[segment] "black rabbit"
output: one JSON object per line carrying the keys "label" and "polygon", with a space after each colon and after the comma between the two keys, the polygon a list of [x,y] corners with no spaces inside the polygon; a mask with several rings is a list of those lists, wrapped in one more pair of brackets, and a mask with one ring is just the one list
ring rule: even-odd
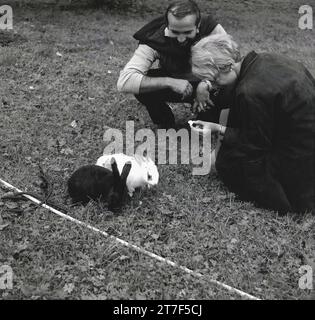
{"label": "black rabbit", "polygon": [[86,204],[90,199],[97,200],[107,201],[109,210],[115,211],[121,208],[127,195],[126,181],[131,168],[131,162],[127,162],[124,166],[120,176],[115,159],[112,157],[111,163],[112,171],[97,165],[85,165],[76,170],[71,176],[68,181],[68,192],[74,203],[79,203]]}

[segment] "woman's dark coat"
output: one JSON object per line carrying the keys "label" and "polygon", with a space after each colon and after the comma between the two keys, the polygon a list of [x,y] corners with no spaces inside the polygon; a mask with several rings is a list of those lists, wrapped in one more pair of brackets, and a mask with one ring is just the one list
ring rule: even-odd
{"label": "woman's dark coat", "polygon": [[282,213],[293,211],[298,212],[315,211],[315,80],[302,64],[285,57],[274,54],[250,52],[244,59],[241,68],[239,77],[234,88],[226,132],[216,162],[217,171],[226,185],[243,199],[254,201],[263,207],[276,210]]}

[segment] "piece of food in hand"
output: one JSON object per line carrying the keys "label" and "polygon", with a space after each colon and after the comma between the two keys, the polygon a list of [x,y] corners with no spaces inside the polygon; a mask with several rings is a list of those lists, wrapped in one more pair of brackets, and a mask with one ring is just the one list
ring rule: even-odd
{"label": "piece of food in hand", "polygon": [[196,121],[190,120],[189,119],[188,123],[190,126],[191,127],[198,128],[202,129],[203,127],[203,125],[195,122]]}

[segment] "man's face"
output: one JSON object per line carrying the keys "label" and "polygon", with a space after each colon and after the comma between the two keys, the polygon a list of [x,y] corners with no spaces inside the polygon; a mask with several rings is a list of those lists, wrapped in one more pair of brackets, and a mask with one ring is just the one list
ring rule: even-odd
{"label": "man's face", "polygon": [[180,46],[186,46],[192,43],[198,32],[198,28],[196,25],[196,15],[192,14],[184,17],[180,19],[174,17],[172,13],[168,13],[168,25],[169,33],[170,37],[175,38]]}

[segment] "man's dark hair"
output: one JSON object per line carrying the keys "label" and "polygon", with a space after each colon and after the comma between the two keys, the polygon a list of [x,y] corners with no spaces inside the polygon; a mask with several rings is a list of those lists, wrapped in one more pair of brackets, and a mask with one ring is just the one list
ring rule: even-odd
{"label": "man's dark hair", "polygon": [[196,15],[196,26],[198,26],[200,22],[201,18],[201,15],[200,10],[198,6],[194,1],[190,0],[184,0],[180,1],[175,1],[170,4],[166,10],[165,15],[165,19],[167,26],[168,24],[168,14],[170,13],[175,17],[179,19],[180,19],[192,14]]}

